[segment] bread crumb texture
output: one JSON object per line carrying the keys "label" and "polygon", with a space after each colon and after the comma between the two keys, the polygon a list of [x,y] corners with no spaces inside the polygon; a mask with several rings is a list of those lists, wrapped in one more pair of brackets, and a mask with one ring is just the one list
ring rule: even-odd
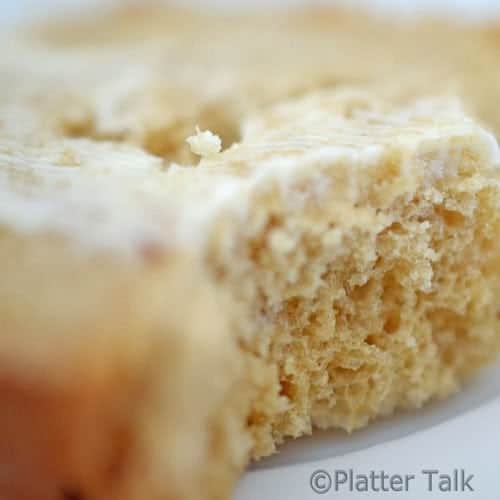
{"label": "bread crumb texture", "polygon": [[206,157],[212,156],[220,152],[221,148],[221,141],[219,137],[208,130],[204,131],[199,131],[201,130],[196,126],[196,135],[188,137],[185,141],[190,145],[191,152],[199,156]]}
{"label": "bread crumb texture", "polygon": [[314,428],[337,428],[350,432],[399,409],[413,409],[458,391],[465,380],[498,353],[500,312],[500,188],[498,147],[494,134],[500,130],[490,98],[498,93],[492,64],[498,45],[494,30],[427,21],[406,27],[334,9],[285,14],[280,24],[260,13],[245,17],[137,8],[89,19],[37,28],[23,39],[11,40],[0,61],[0,464],[1,500],[114,500],[162,499],[223,500],[231,497],[235,482],[249,461],[272,454],[284,440],[311,433]]}

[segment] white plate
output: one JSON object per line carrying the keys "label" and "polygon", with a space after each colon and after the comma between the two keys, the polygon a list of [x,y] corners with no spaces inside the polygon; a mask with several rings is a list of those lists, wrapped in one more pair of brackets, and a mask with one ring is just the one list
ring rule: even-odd
{"label": "white plate", "polygon": [[[304,500],[316,498],[399,498],[420,500],[434,498],[475,498],[483,500],[495,500],[500,497],[497,493],[500,483],[500,362],[485,369],[460,392],[448,400],[433,403],[416,412],[400,414],[377,422],[349,436],[345,433],[332,431],[317,431],[313,436],[292,441],[283,446],[280,453],[256,464],[245,474],[237,489],[236,500]],[[391,476],[401,475],[404,487],[404,475],[415,475],[408,482],[408,491],[374,491],[384,486],[390,489]],[[473,478],[467,483],[474,491],[464,484],[465,491],[447,492],[439,491],[439,479],[443,489],[454,486],[454,469],[459,470],[457,486],[461,489],[460,469],[464,469],[464,482],[471,473]],[[359,479],[359,488],[349,487],[349,477],[346,483],[340,483],[351,468],[354,482]],[[330,480],[324,472],[328,473],[332,481],[330,489],[319,494],[311,487],[311,476],[318,470],[325,471],[315,475],[312,481],[317,490],[326,490]],[[374,477],[374,483],[370,484],[370,472],[378,473],[383,470],[387,476],[383,486],[381,478]],[[366,486],[364,476],[368,476],[368,491],[358,491]],[[423,473],[423,469],[438,470],[440,473]],[[395,477],[393,481],[395,489],[399,488],[399,480]],[[339,481],[335,492],[335,476]],[[428,484],[432,479],[432,491]],[[450,476],[450,483],[445,475]]]}

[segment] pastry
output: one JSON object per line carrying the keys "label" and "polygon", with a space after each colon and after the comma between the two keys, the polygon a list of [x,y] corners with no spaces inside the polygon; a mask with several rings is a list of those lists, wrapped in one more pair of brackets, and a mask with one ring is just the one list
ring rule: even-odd
{"label": "pastry", "polygon": [[497,352],[499,266],[497,245],[499,186],[495,170],[498,152],[494,138],[465,116],[456,104],[440,101],[421,101],[400,110],[359,91],[319,93],[278,105],[245,123],[242,141],[219,153],[215,135],[200,131],[189,141],[202,160],[191,166],[169,164],[132,146],[81,139],[47,139],[35,145],[4,138],[0,158],[2,201],[0,205],[2,281],[0,287],[2,409],[0,419],[1,498],[226,498],[248,458],[269,455],[287,437],[308,434],[314,426],[353,430],[399,408],[417,408],[432,398],[444,397],[457,390],[464,379]]}
{"label": "pastry", "polygon": [[[343,11],[306,11],[277,17],[250,13],[248,17],[138,8],[69,24],[42,27],[9,41],[0,63],[0,367],[0,497],[6,500],[227,499],[248,461],[272,454],[285,439],[332,427],[352,431],[400,409],[416,409],[432,399],[448,397],[498,352],[500,189],[496,110],[485,105],[497,91],[483,76],[495,52],[495,32],[443,23],[400,26]],[[460,73],[477,49],[476,73]],[[462,100],[439,95],[454,91]],[[435,64],[448,54],[438,72]],[[441,53],[430,50],[440,41]]]}

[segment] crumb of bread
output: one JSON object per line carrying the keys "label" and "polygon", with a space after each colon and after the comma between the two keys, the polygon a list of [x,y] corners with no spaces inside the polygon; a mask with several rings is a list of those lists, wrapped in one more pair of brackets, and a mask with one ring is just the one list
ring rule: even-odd
{"label": "crumb of bread", "polygon": [[192,153],[202,157],[209,157],[221,152],[221,141],[220,137],[209,130],[201,131],[197,125],[196,130],[196,134],[187,138],[186,141],[189,145]]}

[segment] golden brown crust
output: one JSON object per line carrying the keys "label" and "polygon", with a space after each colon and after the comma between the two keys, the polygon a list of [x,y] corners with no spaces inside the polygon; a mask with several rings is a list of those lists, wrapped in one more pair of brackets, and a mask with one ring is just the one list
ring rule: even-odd
{"label": "golden brown crust", "polygon": [[[242,426],[220,426],[217,415],[227,413],[232,417],[248,405],[234,406],[232,394],[240,376],[239,361],[222,312],[224,305],[194,260],[165,249],[140,253],[135,259],[116,259],[105,252],[89,255],[57,235],[22,236],[4,228],[1,234],[0,253],[5,272],[0,286],[2,329],[2,348],[0,352],[0,379],[3,409],[0,413],[0,462],[5,473],[0,478],[0,492],[4,500],[34,499],[97,498],[116,499],[163,498],[167,483],[169,498],[204,498],[207,478],[215,474],[218,492],[229,488],[248,454]],[[190,395],[207,381],[211,381],[209,391],[193,399]],[[187,470],[194,471],[187,485],[183,479]],[[236,431],[240,444],[234,443]]]}
{"label": "golden brown crust", "polygon": [[130,459],[130,422],[125,422],[130,410],[124,401],[119,401],[120,388],[116,380],[114,385],[109,383],[102,387],[68,387],[64,389],[48,389],[42,380],[20,383],[18,378],[2,380],[0,386],[2,393],[2,403],[9,409],[0,413],[0,454],[3,458],[2,468],[4,472],[0,484],[0,493],[5,500],[27,499],[60,500],[70,498],[113,498],[112,493],[123,480],[122,476]]}

